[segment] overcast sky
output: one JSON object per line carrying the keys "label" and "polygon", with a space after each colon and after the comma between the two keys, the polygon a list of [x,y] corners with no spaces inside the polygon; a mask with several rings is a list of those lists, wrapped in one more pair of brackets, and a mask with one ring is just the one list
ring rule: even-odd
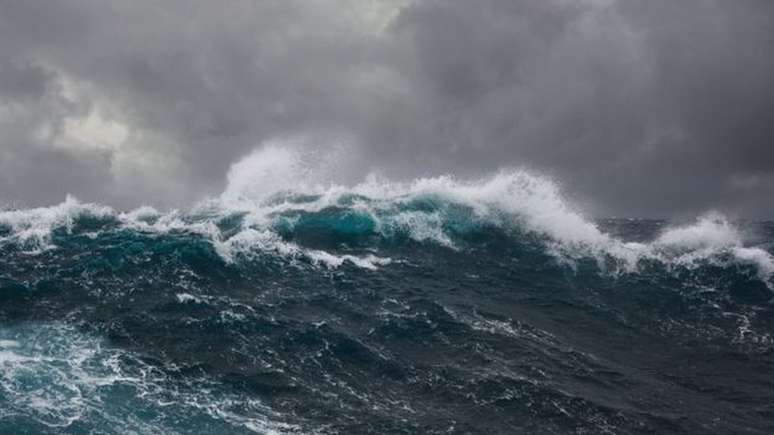
{"label": "overcast sky", "polygon": [[555,176],[568,195],[598,215],[679,217],[718,208],[736,216],[774,216],[774,0],[375,0],[133,1],[79,0],[57,1],[0,0],[0,204],[38,205],[59,203],[67,193],[122,208],[145,203],[161,206],[180,206],[223,190],[229,166],[265,142],[293,138],[317,149],[346,146],[348,162],[341,176],[354,180],[373,170],[397,178],[448,173],[472,177],[508,166],[525,166]]}

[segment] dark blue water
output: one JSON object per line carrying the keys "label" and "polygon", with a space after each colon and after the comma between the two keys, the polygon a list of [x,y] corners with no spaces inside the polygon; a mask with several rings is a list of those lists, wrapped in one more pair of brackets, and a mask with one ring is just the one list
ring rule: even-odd
{"label": "dark blue water", "polygon": [[769,282],[774,226],[764,223],[729,223],[718,215],[681,225],[658,221],[614,219],[578,224],[567,210],[525,211],[437,194],[416,194],[378,199],[349,191],[323,203],[319,195],[282,195],[266,201],[262,212],[206,207],[183,213],[159,213],[149,209],[123,213],[70,200],[52,208],[0,212],[0,433],[484,433],[769,433],[774,432],[774,309]]}

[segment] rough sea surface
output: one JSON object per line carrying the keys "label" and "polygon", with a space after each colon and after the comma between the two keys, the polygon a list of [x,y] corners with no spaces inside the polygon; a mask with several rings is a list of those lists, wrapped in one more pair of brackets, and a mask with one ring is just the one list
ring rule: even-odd
{"label": "rough sea surface", "polygon": [[[716,213],[685,223],[624,219],[590,220],[573,211],[550,180],[516,170],[469,182],[443,177],[396,183],[374,178],[355,186],[307,186],[247,177],[239,172],[267,172],[248,163],[231,171],[229,190],[186,211],[159,212],[148,207],[126,212],[70,199],[49,208],[0,210],[0,433],[152,434],[231,433],[407,434],[458,433],[774,433],[774,308],[772,301],[774,225],[763,222],[731,222]],[[273,150],[274,165],[292,174],[293,164],[281,150]]]}

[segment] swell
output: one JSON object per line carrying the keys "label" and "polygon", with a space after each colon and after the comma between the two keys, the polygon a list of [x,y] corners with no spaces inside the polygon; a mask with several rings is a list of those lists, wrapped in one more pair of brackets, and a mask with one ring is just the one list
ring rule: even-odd
{"label": "swell", "polygon": [[[309,260],[262,252],[229,263],[219,256],[209,238],[183,230],[157,233],[126,228],[119,219],[90,216],[54,231],[49,242],[56,246],[33,255],[4,251],[0,290],[0,317],[5,325],[26,325],[0,331],[0,339],[51,343],[50,334],[64,341],[61,348],[50,348],[52,362],[36,361],[26,368],[59,376],[57,383],[34,391],[52,396],[62,384],[78,397],[98,396],[112,404],[110,388],[127,389],[139,412],[162,413],[161,425],[176,421],[177,413],[215,420],[214,424],[293,432],[297,424],[307,433],[321,427],[320,433],[458,432],[463,433],[534,432],[546,427],[555,432],[697,432],[716,412],[725,412],[722,428],[733,433],[753,414],[749,406],[728,404],[712,397],[742,397],[758,406],[771,398],[745,395],[733,390],[707,394],[715,379],[764,379],[746,372],[744,361],[767,357],[774,345],[768,333],[774,326],[766,301],[770,295],[753,271],[712,265],[668,274],[659,263],[641,266],[641,271],[612,278],[600,273],[595,258],[578,259],[574,271],[555,260],[540,237],[512,236],[484,227],[454,239],[463,247],[451,249],[433,242],[380,240],[379,253],[397,260],[373,272],[348,261],[332,271]],[[76,425],[75,417],[101,424],[101,404],[76,404],[54,398],[55,418],[22,404],[11,411],[51,424]],[[8,380],[22,379],[23,358],[35,358],[34,349],[9,348]],[[738,364],[704,364],[703,357],[727,356]],[[681,373],[674,360],[688,360],[700,373]],[[357,248],[325,246],[334,255],[356,255]],[[128,365],[100,367],[115,355],[125,359]],[[88,332],[61,330],[62,318]],[[221,230],[242,232],[234,216]],[[689,419],[673,411],[688,408],[687,404],[697,404]],[[83,364],[78,355],[96,347],[98,352]],[[133,414],[119,408],[103,418]],[[243,398],[254,398],[251,407],[240,408]],[[28,391],[18,386],[13,397],[23,397]],[[661,377],[668,375],[685,384],[679,386]],[[97,336],[109,339],[102,351]]]}
{"label": "swell", "polygon": [[[136,431],[152,433],[186,415],[225,431],[352,433],[531,432],[702,432],[704,422],[722,414],[718,432],[738,432],[751,422],[763,428],[769,420],[755,413],[770,403],[770,390],[741,390],[737,385],[768,385],[774,323],[761,264],[739,257],[740,248],[769,255],[761,246],[743,244],[743,232],[721,216],[709,216],[685,227],[665,225],[631,236],[646,223],[616,220],[598,224],[581,219],[580,235],[531,223],[528,212],[434,190],[395,189],[394,193],[380,195],[358,187],[320,192],[276,192],[262,199],[212,200],[187,211],[159,212],[149,208],[123,212],[70,199],[55,207],[3,212],[0,249],[0,321],[9,328],[0,332],[2,366],[14,397],[30,397],[29,389],[52,402],[41,409],[22,405],[6,407],[18,417],[64,427],[99,427],[105,421],[134,428],[115,416],[159,413],[153,427]],[[59,376],[48,387],[24,386],[25,373]],[[62,344],[47,350],[49,360],[33,360],[41,350],[24,348],[23,341]],[[57,385],[76,397],[100,397],[101,403],[70,402]],[[102,403],[124,403],[127,395],[138,411],[105,408]],[[638,255],[632,267],[622,248]],[[98,350],[85,361],[78,355]],[[555,221],[578,223],[572,216]]]}
{"label": "swell", "polygon": [[683,225],[637,220],[591,221],[575,210],[550,179],[521,171],[506,171],[473,181],[440,176],[400,183],[373,177],[351,187],[321,182],[324,177],[302,168],[286,150],[268,149],[233,166],[225,193],[186,210],[159,211],[147,206],[126,212],[69,198],[57,206],[0,211],[0,386],[6,399],[0,416],[39,423],[41,431],[121,427],[141,433],[174,432],[178,421],[194,432],[430,433],[573,432],[657,433],[739,432],[771,427],[771,381],[774,320],[771,309],[772,225],[735,223],[716,213]]}

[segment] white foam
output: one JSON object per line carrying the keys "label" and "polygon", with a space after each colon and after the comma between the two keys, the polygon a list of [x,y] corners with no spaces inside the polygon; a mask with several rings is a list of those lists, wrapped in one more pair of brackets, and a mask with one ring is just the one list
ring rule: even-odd
{"label": "white foam", "polygon": [[83,204],[69,194],[64,201],[56,206],[19,210],[0,211],[0,225],[10,227],[11,232],[8,236],[0,237],[0,242],[16,242],[28,247],[29,252],[33,253],[52,248],[51,238],[53,229],[63,228],[68,232],[72,230],[74,221],[77,217],[88,215],[98,217],[105,217],[115,214],[111,208],[94,204]]}
{"label": "white foam", "polygon": [[363,269],[376,270],[381,266],[390,264],[392,260],[388,258],[377,257],[377,256],[371,254],[364,256],[344,255],[338,256],[319,250],[309,250],[304,253],[314,262],[318,264],[322,263],[330,268],[336,268],[341,266],[345,262],[349,262]]}
{"label": "white foam", "polygon": [[154,208],[149,206],[142,206],[128,212],[122,213],[118,216],[121,220],[128,223],[139,222],[146,222],[150,220],[156,219],[162,216],[160,212]]}
{"label": "white foam", "polygon": [[19,347],[19,342],[15,340],[8,340],[0,339],[0,348],[8,348]]}
{"label": "white foam", "polygon": [[[258,433],[298,433],[298,427],[275,421],[278,415],[259,401],[222,389],[218,384],[205,379],[193,379],[171,378],[158,368],[123,350],[107,347],[101,339],[79,332],[73,327],[60,323],[36,323],[0,328],[0,337],[22,337],[19,341],[3,338],[2,343],[18,343],[9,350],[0,350],[0,391],[5,409],[0,410],[0,417],[22,416],[59,431],[65,431],[78,421],[85,425],[113,431],[118,430],[129,433],[177,433],[180,415],[189,415],[192,410],[234,427],[240,427]],[[118,386],[120,402],[111,402],[115,393],[113,386]],[[149,412],[156,416],[152,422],[143,422]]]}
{"label": "white foam", "polygon": [[177,293],[176,296],[178,302],[183,304],[188,303],[202,304],[206,302],[202,298],[186,293]]}

